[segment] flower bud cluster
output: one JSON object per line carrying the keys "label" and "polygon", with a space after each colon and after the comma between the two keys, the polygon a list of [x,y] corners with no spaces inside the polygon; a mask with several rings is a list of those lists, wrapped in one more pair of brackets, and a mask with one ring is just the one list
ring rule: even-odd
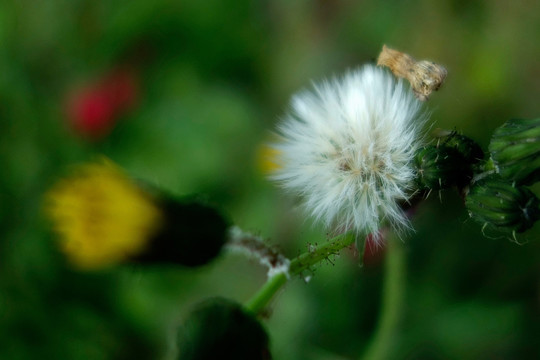
{"label": "flower bud cluster", "polygon": [[424,146],[417,151],[415,158],[415,165],[417,173],[416,182],[419,190],[431,191],[457,187],[465,198],[465,204],[470,217],[482,224],[483,230],[487,229],[498,233],[509,234],[515,238],[516,234],[529,230],[540,217],[540,201],[532,191],[526,187],[540,180],[540,119],[532,120],[512,119],[496,129],[489,145],[489,160],[484,160],[484,153],[479,145],[471,139],[455,132],[450,132],[440,136],[437,145]]}
{"label": "flower bud cluster", "polygon": [[540,119],[531,120],[517,119],[511,119],[495,130],[489,145],[491,159],[486,164],[486,168],[493,167],[492,174],[475,182],[471,185],[466,198],[466,206],[470,217],[483,224],[483,229],[487,228],[502,233],[510,233],[515,238],[516,233],[524,232],[533,226],[540,217],[540,201],[534,193],[527,187],[540,179]]}

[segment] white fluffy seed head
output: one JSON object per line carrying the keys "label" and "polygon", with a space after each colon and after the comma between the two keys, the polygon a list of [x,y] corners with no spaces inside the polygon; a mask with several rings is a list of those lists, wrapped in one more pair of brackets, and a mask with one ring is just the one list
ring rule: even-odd
{"label": "white fluffy seed head", "polygon": [[409,223],[398,202],[408,200],[414,175],[412,161],[416,150],[420,145],[420,128],[426,118],[420,111],[421,105],[412,92],[402,81],[398,81],[386,70],[368,64],[358,70],[350,72],[340,79],[333,79],[314,86],[313,90],[302,92],[293,97],[290,111],[279,126],[281,141],[273,146],[277,151],[279,168],[272,177],[285,188],[302,196],[305,209],[328,228],[340,231],[354,231],[358,234],[377,234],[381,222],[387,221],[398,231],[409,228]]}

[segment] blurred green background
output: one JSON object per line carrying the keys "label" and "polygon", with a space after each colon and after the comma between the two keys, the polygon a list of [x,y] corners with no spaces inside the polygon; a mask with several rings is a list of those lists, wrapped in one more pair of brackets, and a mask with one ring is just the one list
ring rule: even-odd
{"label": "blurred green background", "polygon": [[[540,72],[540,3],[536,1],[315,1],[194,1],[145,1],[22,0],[0,2],[0,359],[174,359],[174,331],[193,305],[207,297],[221,295],[244,303],[265,281],[265,271],[254,262],[229,253],[202,269],[121,267],[100,273],[79,273],[69,268],[55,248],[54,239],[42,214],[42,194],[72,165],[104,153],[134,175],[179,195],[200,193],[226,210],[237,225],[271,240],[291,257],[306,249],[308,243],[324,243],[326,234],[303,217],[296,200],[282,194],[259,170],[259,149],[287,108],[290,95],[314,81],[375,60],[383,44],[445,65],[450,73],[445,84],[425,105],[432,114],[433,128],[457,129],[486,146],[492,130],[511,117],[533,118],[539,116]],[[420,206],[414,219],[415,233],[405,240],[407,259],[404,314],[391,350],[392,359],[539,359],[540,355],[540,246],[537,227],[520,238],[524,245],[482,236],[480,227],[469,219],[457,194],[444,191],[441,202],[435,195]],[[271,317],[264,322],[270,333],[274,359],[351,359],[359,357],[372,335],[378,317],[383,271],[382,253],[359,269],[353,253],[346,252],[338,259],[317,269],[309,285],[300,279],[292,280],[273,304]],[[92,137],[73,124],[84,115],[69,113],[70,99],[98,87],[117,71],[129,73],[128,90],[133,101],[125,109],[105,118],[113,128]]]}

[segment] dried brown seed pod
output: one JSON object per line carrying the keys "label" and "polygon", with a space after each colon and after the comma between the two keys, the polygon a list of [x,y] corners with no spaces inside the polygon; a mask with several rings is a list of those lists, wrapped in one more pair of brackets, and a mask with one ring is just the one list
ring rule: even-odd
{"label": "dried brown seed pod", "polygon": [[409,55],[399,51],[389,48],[384,44],[376,65],[382,66],[386,66],[393,72],[395,76],[404,78],[409,81],[414,92],[418,99],[422,101],[426,101],[431,93],[438,90],[444,81],[447,75],[447,70],[442,66],[428,60],[417,61]]}

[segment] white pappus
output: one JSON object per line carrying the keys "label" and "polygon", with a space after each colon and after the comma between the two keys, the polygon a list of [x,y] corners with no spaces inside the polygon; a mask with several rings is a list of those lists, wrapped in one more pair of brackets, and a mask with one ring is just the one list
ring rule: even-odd
{"label": "white pappus", "polygon": [[279,125],[280,140],[271,146],[276,149],[278,168],[272,177],[286,189],[301,196],[306,210],[333,231],[354,231],[357,235],[370,233],[377,235],[381,223],[387,221],[397,232],[411,227],[398,202],[409,200],[415,172],[412,163],[416,149],[422,145],[420,133],[427,116],[421,110],[421,104],[407,85],[397,79],[387,70],[370,65],[366,65],[359,69],[348,73],[341,78],[336,78],[314,85],[312,90],[303,91],[293,97],[290,111]]}

